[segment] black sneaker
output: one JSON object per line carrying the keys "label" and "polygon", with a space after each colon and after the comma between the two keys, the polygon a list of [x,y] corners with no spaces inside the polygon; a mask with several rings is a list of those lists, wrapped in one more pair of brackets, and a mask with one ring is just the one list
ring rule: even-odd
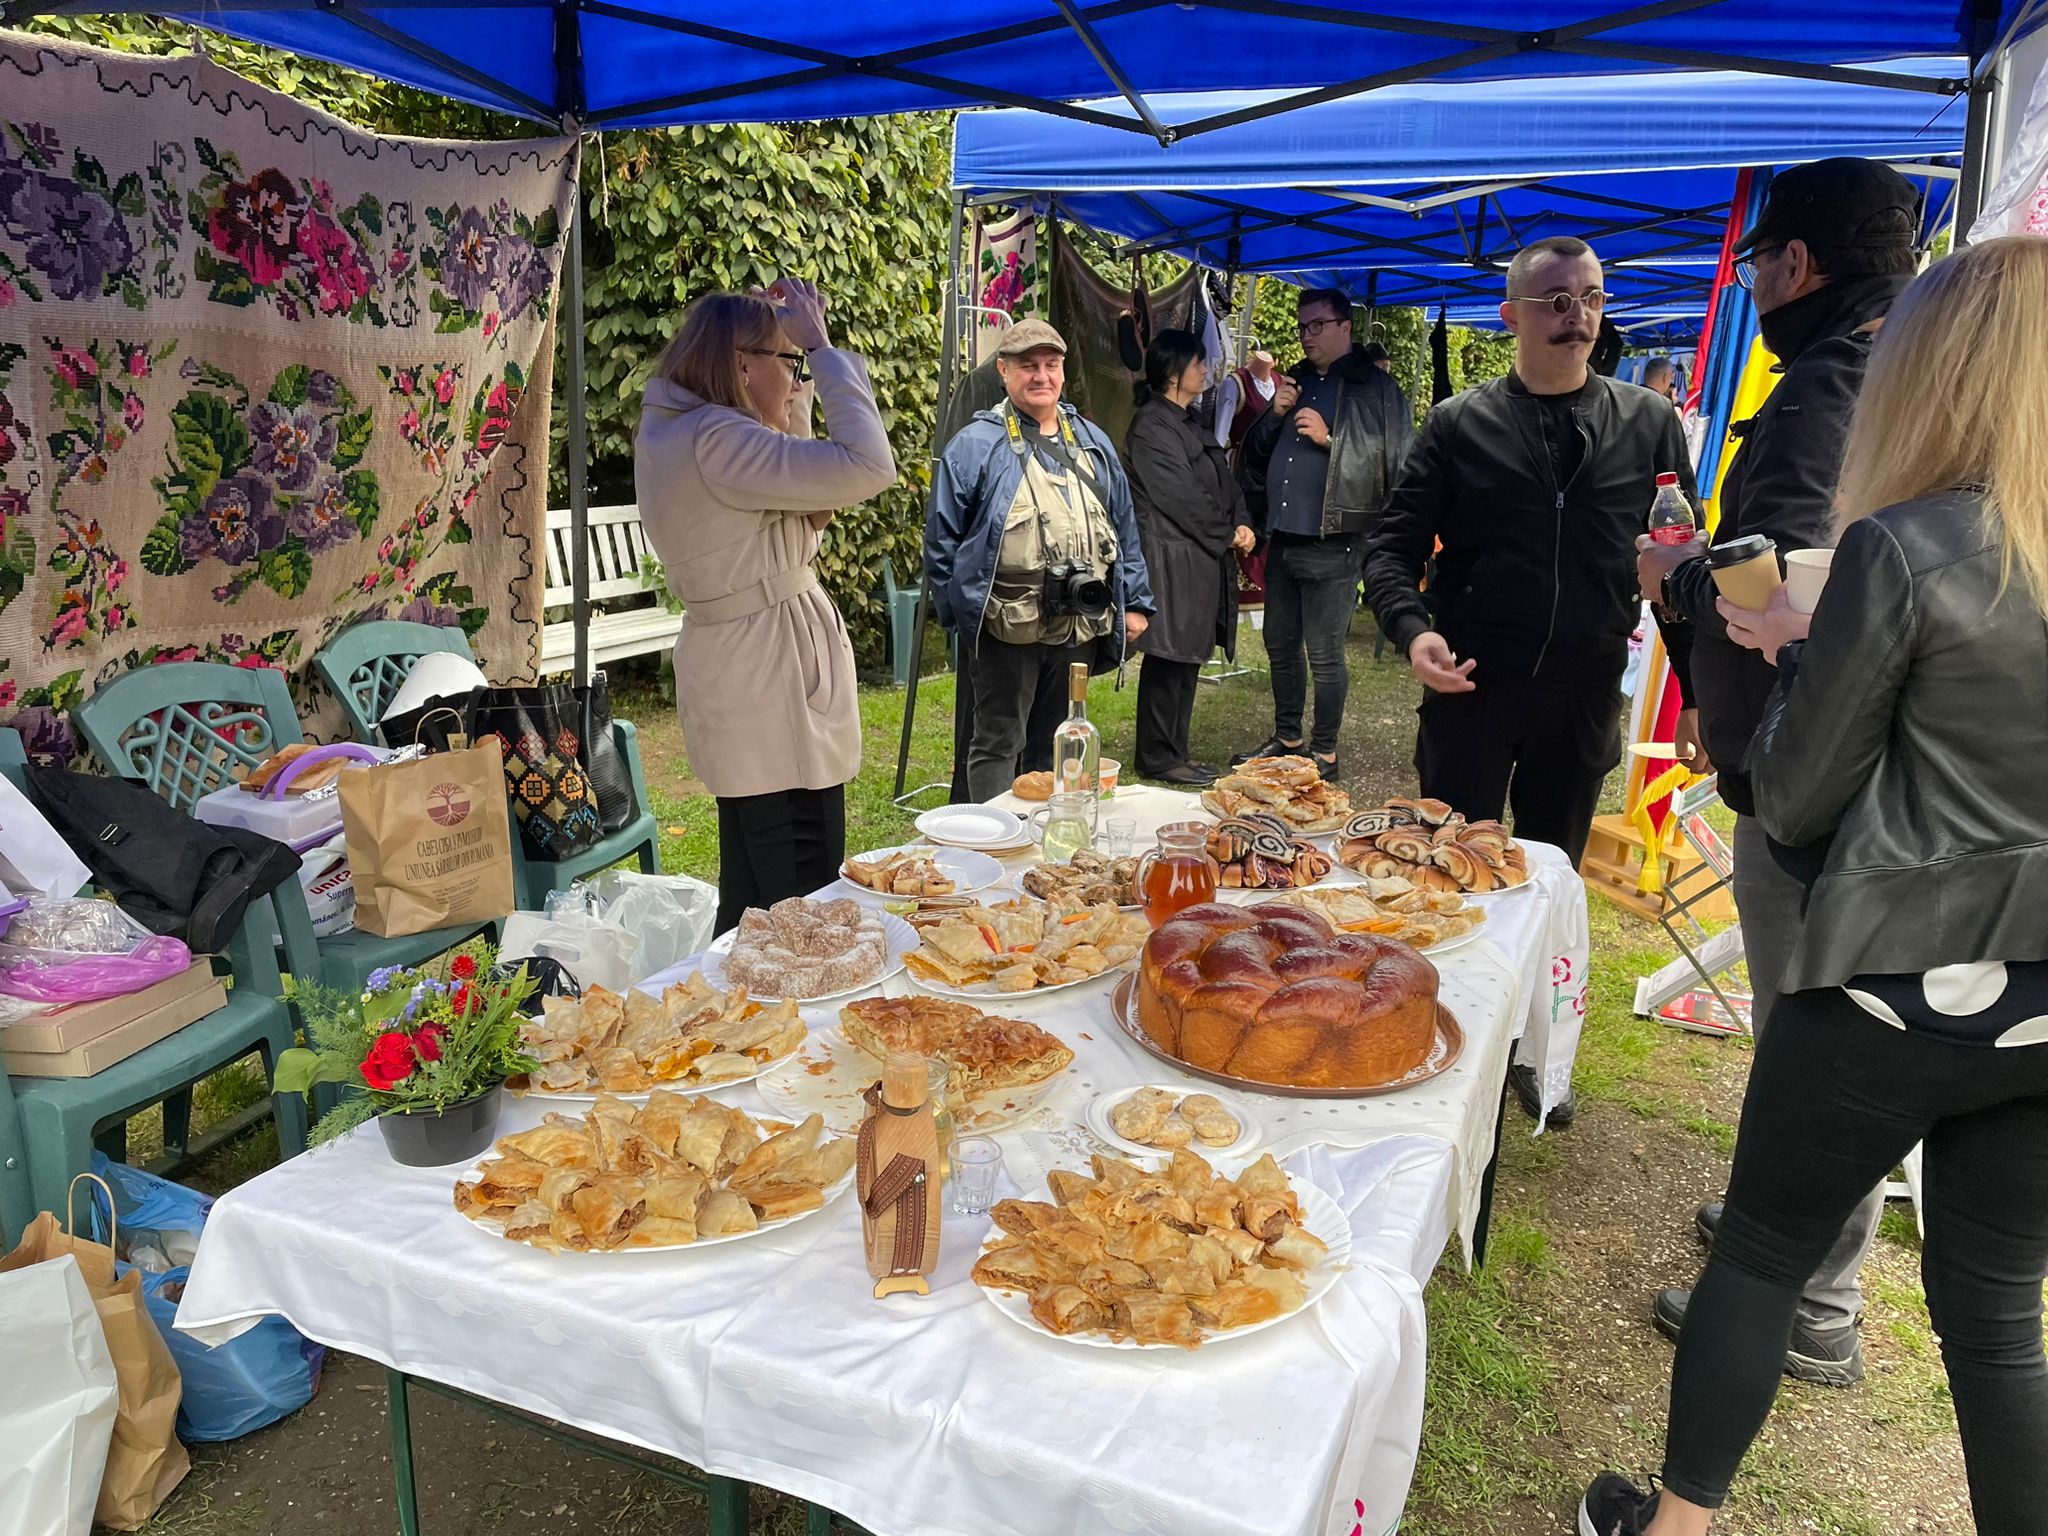
{"label": "black sneaker", "polygon": [[1312,754],[1312,758],[1323,781],[1329,783],[1336,784],[1340,782],[1342,777],[1341,760],[1336,754],[1325,757],[1320,754]]}
{"label": "black sneaker", "polygon": [[1579,1536],[1641,1536],[1655,1513],[1659,1500],[1658,1491],[1644,1492],[1620,1474],[1604,1473],[1591,1484],[1582,1500],[1578,1516]]}
{"label": "black sneaker", "polygon": [[1724,1202],[1714,1201],[1703,1204],[1696,1210],[1695,1221],[1696,1232],[1703,1244],[1710,1249],[1714,1244],[1724,1209]]}
{"label": "black sneaker", "polygon": [[[1860,1382],[1864,1375],[1864,1362],[1857,1328],[1853,1323],[1823,1330],[1799,1321],[1795,1326],[1785,1359],[1784,1374],[1804,1383],[1846,1389]],[[1682,1330],[1690,1298],[1689,1289],[1660,1290],[1653,1304],[1652,1321],[1658,1330],[1676,1342]]]}
{"label": "black sneaker", "polygon": [[[1539,1081],[1534,1067],[1517,1063],[1509,1068],[1508,1078],[1520,1107],[1533,1121],[1541,1115],[1541,1097]],[[1568,1129],[1575,1120],[1576,1107],[1574,1096],[1568,1092],[1564,1099],[1552,1107],[1546,1122],[1548,1128],[1558,1130]]]}
{"label": "black sneaker", "polygon": [[1253,749],[1233,756],[1231,760],[1232,767],[1240,767],[1256,758],[1303,755],[1307,750],[1305,741],[1289,745],[1274,735]]}

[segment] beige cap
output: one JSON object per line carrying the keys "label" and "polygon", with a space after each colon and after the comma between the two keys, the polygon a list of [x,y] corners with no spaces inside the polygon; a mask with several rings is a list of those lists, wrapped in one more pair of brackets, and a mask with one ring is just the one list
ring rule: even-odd
{"label": "beige cap", "polygon": [[1063,355],[1067,352],[1067,346],[1060,334],[1047,322],[1034,318],[1027,318],[1013,324],[1006,332],[998,349],[998,357],[1016,357],[1035,350],[1049,348]]}

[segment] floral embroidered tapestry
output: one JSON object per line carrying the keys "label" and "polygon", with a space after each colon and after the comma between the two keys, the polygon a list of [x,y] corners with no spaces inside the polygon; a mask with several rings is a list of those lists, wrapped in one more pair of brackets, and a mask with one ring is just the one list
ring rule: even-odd
{"label": "floral embroidered tapestry", "polygon": [[209,660],[286,670],[314,735],[339,735],[340,713],[310,682],[312,656],[348,625],[382,617],[461,627],[494,681],[532,681],[538,657],[554,287],[578,164],[573,137],[476,144],[385,139],[355,129],[198,58],[148,59],[0,33],[0,722],[23,727],[33,750],[64,751],[63,713],[111,677],[162,660]]}

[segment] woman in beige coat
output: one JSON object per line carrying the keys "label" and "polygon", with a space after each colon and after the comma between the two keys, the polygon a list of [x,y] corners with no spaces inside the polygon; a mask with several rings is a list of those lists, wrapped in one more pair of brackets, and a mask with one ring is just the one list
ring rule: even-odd
{"label": "woman in beige coat", "polygon": [[[646,389],[636,447],[636,489],[643,527],[686,614],[674,655],[678,710],[692,769],[718,800],[720,852],[719,933],[734,927],[745,909],[808,893],[833,881],[845,854],[844,787],[860,766],[861,736],[853,652],[841,617],[810,568],[832,514],[887,490],[897,473],[862,359],[828,344],[824,304],[813,285],[785,279],[763,294],[707,294],[693,303]],[[810,437],[811,372],[826,416],[827,438]]]}

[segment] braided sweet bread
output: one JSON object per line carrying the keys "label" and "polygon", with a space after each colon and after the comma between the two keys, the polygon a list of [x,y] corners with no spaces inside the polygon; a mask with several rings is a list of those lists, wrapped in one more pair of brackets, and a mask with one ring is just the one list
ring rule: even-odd
{"label": "braided sweet bread", "polygon": [[1397,1080],[1427,1060],[1436,1027],[1437,975],[1432,965],[1405,944],[1371,935],[1339,933],[1318,913],[1271,903],[1246,908],[1212,904],[1189,907],[1151,935],[1144,952],[1137,993],[1138,1021],[1163,1050],[1193,1066],[1249,1080],[1296,1087],[1369,1088]]}

